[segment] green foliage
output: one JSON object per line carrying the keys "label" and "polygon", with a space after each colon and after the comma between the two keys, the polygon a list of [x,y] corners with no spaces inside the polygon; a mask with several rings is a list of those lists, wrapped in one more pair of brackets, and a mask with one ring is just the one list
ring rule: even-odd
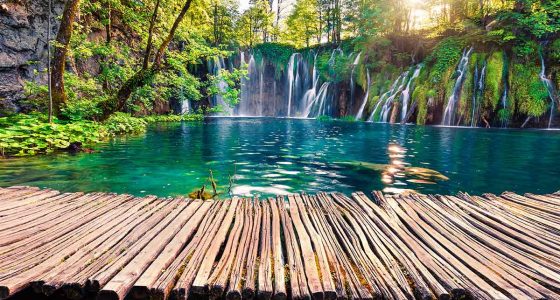
{"label": "green foliage", "polygon": [[147,122],[141,119],[133,117],[129,114],[118,112],[112,115],[106,120],[103,122],[103,126],[109,136],[113,136],[125,134],[136,134],[144,132],[146,127]]}
{"label": "green foliage", "polygon": [[539,117],[546,113],[549,106],[548,93],[544,85],[540,80],[538,75],[539,71],[539,68],[518,63],[514,63],[512,67],[510,95],[510,99],[515,103],[518,108],[520,113],[534,117]]}
{"label": "green foliage", "polygon": [[347,56],[341,55],[339,51],[335,50],[334,55],[332,51],[325,52],[321,52],[317,57],[317,67],[319,75],[322,81],[327,81],[336,83],[345,80],[349,77],[351,71],[351,67],[353,62],[351,58]]}
{"label": "green foliage", "polygon": [[438,43],[438,44],[433,51],[426,60],[429,62],[433,63],[430,76],[433,83],[436,84],[441,84],[446,78],[450,71],[455,68],[461,56],[464,46],[462,42],[455,38],[447,38]]}
{"label": "green foliage", "polygon": [[200,114],[196,113],[198,114],[194,114],[172,115],[151,115],[143,117],[142,119],[148,123],[169,122],[183,122],[181,121],[190,122],[199,122],[204,120],[204,114]]}
{"label": "green foliage", "polygon": [[238,104],[240,100],[240,83],[242,78],[246,77],[247,73],[247,69],[235,69],[231,72],[226,69],[221,69],[219,74],[215,75],[208,75],[209,79],[209,84],[207,88],[208,96],[219,95],[223,98],[225,103],[232,107]]}
{"label": "green foliage", "polygon": [[296,52],[296,48],[291,45],[279,43],[264,43],[257,45],[253,48],[255,54],[259,54],[269,62],[271,62],[279,71],[283,71],[285,66],[288,64],[290,57],[292,53]]}
{"label": "green foliage", "polygon": [[89,121],[81,121],[69,123],[63,122],[55,119],[53,123],[47,123],[47,116],[38,114],[30,115],[20,114],[12,117],[0,118],[0,154],[3,156],[21,156],[51,153],[57,150],[61,150],[66,149],[73,144],[83,147],[88,147],[102,140],[105,136],[105,132],[98,123]]}
{"label": "green foliage", "polygon": [[535,41],[531,40],[527,40],[529,41],[523,41],[517,44],[513,47],[513,53],[519,58],[527,59],[531,59],[533,56],[537,54],[538,49],[538,45]]}
{"label": "green foliage", "polygon": [[309,47],[311,43],[315,43],[320,40],[319,23],[319,11],[317,10],[318,0],[297,0],[290,15],[287,18],[286,23],[287,27],[285,32],[283,33],[284,39],[292,43],[296,48]]}
{"label": "green foliage", "polygon": [[487,61],[486,76],[486,80],[484,94],[484,102],[486,106],[495,109],[499,102],[501,97],[502,83],[504,68],[504,58],[502,52],[493,52],[490,56]]}
{"label": "green foliage", "polygon": [[416,86],[412,95],[412,99],[418,102],[418,111],[416,120],[417,124],[422,125],[426,124],[426,121],[428,110],[429,99],[434,97],[436,93],[434,89],[429,89],[427,85],[421,83]]}

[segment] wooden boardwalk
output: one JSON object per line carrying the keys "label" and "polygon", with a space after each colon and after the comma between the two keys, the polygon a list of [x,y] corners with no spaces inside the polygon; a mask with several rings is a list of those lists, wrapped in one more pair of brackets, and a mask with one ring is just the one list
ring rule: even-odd
{"label": "wooden boardwalk", "polygon": [[189,298],[268,299],[444,299],[468,296],[477,299],[560,299],[560,194],[541,195],[505,193],[499,196],[488,194],[481,197],[460,194],[456,196],[413,195],[409,196],[355,193],[348,197],[342,194],[294,195],[272,199],[239,199],[208,201],[146,197],[100,193],[61,193],[51,190],[26,187],[0,188],[0,300],[24,291],[72,299],[88,296],[106,299],[181,299]]}

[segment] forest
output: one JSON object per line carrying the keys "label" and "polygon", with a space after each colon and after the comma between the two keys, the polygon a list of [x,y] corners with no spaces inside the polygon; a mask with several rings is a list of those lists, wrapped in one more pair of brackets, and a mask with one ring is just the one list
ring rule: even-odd
{"label": "forest", "polygon": [[560,124],[556,117],[560,101],[556,92],[560,83],[560,1],[551,0],[252,0],[241,8],[236,0],[51,0],[47,1],[9,0],[0,5],[1,40],[0,67],[0,154],[4,156],[49,153],[61,149],[86,150],[94,144],[121,134],[142,132],[149,123],[171,121],[200,121],[207,115],[250,115],[327,118],[381,122],[483,127],[553,127]]}

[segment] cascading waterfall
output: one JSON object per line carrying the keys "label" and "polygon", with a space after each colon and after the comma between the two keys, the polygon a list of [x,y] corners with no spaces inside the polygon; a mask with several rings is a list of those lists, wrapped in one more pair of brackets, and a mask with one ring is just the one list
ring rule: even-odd
{"label": "cascading waterfall", "polygon": [[329,110],[329,104],[327,104],[329,96],[329,90],[330,82],[324,82],[321,86],[316,96],[313,101],[309,104],[304,113],[303,116],[307,118],[313,117],[317,117],[322,115],[326,115]]}
{"label": "cascading waterfall", "polygon": [[541,50],[539,52],[541,63],[541,71],[539,75],[540,79],[546,87],[549,97],[551,101],[551,106],[549,120],[548,124],[548,128],[552,127],[551,126],[554,114],[555,102],[555,92],[554,87],[552,82],[546,75],[546,67],[544,57]]}
{"label": "cascading waterfall", "polygon": [[314,102],[316,95],[317,87],[319,79],[316,62],[318,53],[315,53],[312,74],[312,84],[311,88],[306,91],[303,96],[302,101],[304,107],[304,111],[302,115],[302,117],[308,117],[308,116],[310,112],[311,106]]}
{"label": "cascading waterfall", "polygon": [[[231,116],[233,114],[233,110],[230,105],[225,102],[222,96],[218,93],[212,97],[213,105],[215,107],[219,105],[222,109],[221,115],[227,116]],[[223,57],[214,57],[213,61],[209,61],[209,69],[212,69],[212,74],[217,77],[225,67],[225,65]],[[225,92],[228,86],[224,80],[218,80],[217,87],[220,92]]]}
{"label": "cascading waterfall", "polygon": [[[350,106],[353,106],[354,98],[355,87],[354,76],[355,69],[359,62],[362,52],[359,52],[355,58],[352,65],[350,77]],[[368,84],[368,89],[369,87],[369,82]]]}
{"label": "cascading waterfall", "polygon": [[464,50],[461,59],[457,68],[457,71],[459,74],[455,83],[452,94],[449,98],[444,112],[443,118],[442,125],[447,126],[455,126],[455,118],[457,102],[460,100],[461,92],[466,76],[468,69],[468,64],[469,60],[473,47],[471,47],[467,50]]}
{"label": "cascading waterfall", "polygon": [[422,64],[419,64],[416,68],[412,76],[409,80],[405,89],[402,93],[402,105],[401,118],[401,122],[404,122],[408,112],[408,108],[410,97],[411,90],[411,86],[414,80],[418,77],[423,66]]}
{"label": "cascading waterfall", "polygon": [[366,75],[367,77],[367,83],[366,92],[362,101],[362,103],[357,114],[355,118],[357,120],[361,120],[363,116],[364,110],[368,100],[369,96],[370,84],[370,73],[368,68]]}
{"label": "cascading waterfall", "polygon": [[481,98],[484,92],[487,62],[484,61],[481,69],[479,71],[478,65],[479,64],[475,65],[473,85],[472,102],[471,126],[472,127],[477,127],[478,123],[478,118],[477,114],[479,109],[478,104],[479,103],[478,99]]}
{"label": "cascading waterfall", "polygon": [[287,67],[288,77],[288,99],[287,116],[291,118],[292,102],[293,98],[299,83],[299,63],[301,60],[301,53],[293,53],[290,57],[289,62]]}
{"label": "cascading waterfall", "polygon": [[406,80],[409,73],[409,71],[405,71],[396,79],[389,90],[383,94],[381,96],[377,102],[375,107],[367,121],[374,121],[374,119],[377,114],[378,108],[382,108],[376,121],[379,122],[388,122],[389,113],[391,110],[393,102],[397,95],[402,91],[406,84]]}
{"label": "cascading waterfall", "polygon": [[[367,121],[369,122],[373,122],[375,117],[377,114],[379,108],[385,106],[386,102],[391,98],[395,97],[398,90],[398,89],[402,88],[402,85],[399,85],[399,82],[403,81],[406,77],[408,75],[408,71],[403,73],[394,81],[389,90],[381,95],[376,103],[375,107],[374,108]],[[377,119],[378,122],[382,120],[382,112]]]}

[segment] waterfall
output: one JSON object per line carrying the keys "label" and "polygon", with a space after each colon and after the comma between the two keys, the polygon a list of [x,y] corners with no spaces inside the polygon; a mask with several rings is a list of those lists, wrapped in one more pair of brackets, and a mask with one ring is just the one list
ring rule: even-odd
{"label": "waterfall", "polygon": [[301,53],[293,53],[290,57],[289,62],[287,67],[288,77],[288,101],[287,116],[291,118],[291,111],[292,101],[296,92],[299,82],[299,64],[301,60]]}
{"label": "waterfall", "polygon": [[370,83],[370,73],[368,68],[366,75],[367,75],[367,83],[366,92],[362,101],[362,103],[357,114],[355,118],[357,120],[361,120],[363,116],[363,113],[369,97]]}
{"label": "waterfall", "polygon": [[316,66],[317,57],[318,53],[315,53],[312,74],[312,85],[304,94],[302,98],[303,108],[304,106],[304,111],[302,115],[304,117],[308,117],[310,108],[316,97],[317,85],[318,85],[319,77],[317,70],[317,64]]}
{"label": "waterfall", "polygon": [[380,96],[371,114],[368,119],[368,121],[373,121],[379,108],[381,107],[381,111],[376,121],[383,122],[387,122],[389,113],[392,107],[392,103],[397,95],[402,91],[406,83],[406,81],[409,71],[405,71],[394,81],[389,90]]}
{"label": "waterfall", "polygon": [[[242,78],[241,91],[241,98],[240,102],[238,106],[236,115],[241,116],[247,116],[256,114],[256,109],[255,109],[258,104],[255,100],[255,93],[253,93],[253,83],[257,81],[258,72],[256,67],[256,63],[253,54],[250,54],[249,61],[247,65],[247,78]],[[241,63],[246,64],[244,54],[241,57]]]}
{"label": "waterfall", "polygon": [[321,86],[316,96],[308,105],[305,110],[303,117],[309,118],[310,117],[317,117],[325,114],[328,108],[326,103],[327,101],[328,92],[330,84],[329,82],[324,82]]}
{"label": "waterfall", "polygon": [[[359,52],[355,58],[352,65],[351,69],[350,80],[350,107],[353,107],[354,97],[355,84],[354,79],[354,75],[355,69],[359,62],[362,52]],[[368,89],[369,87],[369,82],[368,84]]]}
{"label": "waterfall", "polygon": [[477,112],[478,114],[478,101],[483,95],[485,86],[485,82],[487,62],[484,61],[481,69],[479,70],[478,64],[475,65],[473,85],[472,100],[471,127],[477,127],[478,121]]}
{"label": "waterfall", "polygon": [[459,74],[455,83],[452,94],[449,98],[444,112],[443,118],[442,125],[449,126],[453,126],[455,122],[455,118],[457,102],[460,100],[461,92],[462,87],[467,74],[469,58],[472,51],[474,47],[470,47],[468,50],[464,50],[458,66],[457,71]]}
{"label": "waterfall", "polygon": [[[221,115],[230,116],[233,114],[233,110],[229,104],[225,103],[225,102],[220,92],[212,97],[212,101],[213,101],[212,105],[215,107],[219,105],[223,110]],[[214,57],[213,63],[209,60],[209,69],[212,69],[212,74],[215,76],[219,76],[221,72],[225,67],[225,65],[223,57]],[[217,88],[221,93],[225,92],[228,86],[224,80],[219,80],[217,84]]]}
{"label": "waterfall", "polygon": [[[382,104],[384,105],[387,99],[394,95],[396,90],[397,90],[398,83],[402,80],[403,74],[405,78],[408,73],[409,72],[404,72],[406,73],[401,74],[393,83],[388,91],[382,94],[379,98],[374,108],[367,121],[370,122],[374,121],[374,118],[379,108]],[[379,121],[380,117],[376,120]]]}
{"label": "waterfall", "polygon": [[549,120],[548,124],[548,128],[550,128],[552,123],[554,113],[555,103],[555,94],[554,87],[552,82],[546,75],[546,69],[545,62],[543,54],[541,49],[539,52],[541,63],[541,71],[539,75],[540,79],[546,87],[549,97],[551,101],[551,106]]}
{"label": "waterfall", "polygon": [[190,104],[188,99],[183,99],[183,101],[181,103],[181,110],[180,114],[188,114],[190,110]]}
{"label": "waterfall", "polygon": [[418,77],[422,68],[422,64],[419,64],[416,68],[412,76],[409,80],[405,90],[402,93],[402,105],[401,118],[401,122],[404,122],[407,114],[408,112],[408,108],[411,90],[411,85],[414,80],[414,79]]}

